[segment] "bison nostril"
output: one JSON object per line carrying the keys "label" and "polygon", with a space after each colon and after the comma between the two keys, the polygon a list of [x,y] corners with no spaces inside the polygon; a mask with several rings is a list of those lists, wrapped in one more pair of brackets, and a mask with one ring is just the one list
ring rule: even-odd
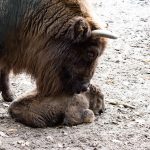
{"label": "bison nostril", "polygon": [[83,92],[87,91],[87,88],[85,87],[81,87],[77,89],[76,89],[75,93],[77,94],[81,94],[79,93]]}
{"label": "bison nostril", "polygon": [[76,93],[76,94],[80,94],[81,90],[77,90]]}
{"label": "bison nostril", "polygon": [[86,83],[82,84],[84,83],[80,83],[76,85],[73,87],[73,89],[74,93],[79,94],[82,92],[86,92],[87,91],[89,87],[89,83]]}
{"label": "bison nostril", "polygon": [[87,87],[83,87],[81,91],[83,92],[87,91]]}
{"label": "bison nostril", "polygon": [[86,92],[88,90],[89,86],[88,82],[87,84],[84,84],[81,89],[82,92]]}

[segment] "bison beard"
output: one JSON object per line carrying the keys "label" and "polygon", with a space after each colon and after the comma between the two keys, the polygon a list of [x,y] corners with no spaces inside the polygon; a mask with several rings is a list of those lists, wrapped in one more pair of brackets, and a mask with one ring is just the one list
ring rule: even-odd
{"label": "bison beard", "polygon": [[33,93],[25,97],[13,102],[9,108],[9,112],[12,117],[17,121],[25,124],[32,127],[43,127],[59,125],[63,123],[63,124],[68,125],[77,125],[83,123],[88,123],[93,122],[95,117],[94,114],[98,114],[104,111],[105,107],[104,106],[104,99],[100,89],[92,85],[90,85],[88,91],[84,93],[78,94],[76,94],[72,96],[64,95],[53,97],[46,97],[42,98],[36,95],[36,93]]}
{"label": "bison beard", "polygon": [[101,37],[96,37],[92,35],[92,31],[100,28],[93,19],[90,11],[85,0],[33,0],[35,1],[27,0],[15,1],[10,0],[6,1],[1,1],[0,4],[4,7],[0,9],[0,29],[0,61],[1,77],[0,81],[3,98],[7,101],[12,101],[12,96],[8,85],[9,83],[8,76],[11,69],[16,74],[21,72],[25,72],[31,75],[36,80],[37,92],[39,96],[52,96],[59,95],[63,93],[72,94],[87,90],[87,87],[93,75],[96,66],[97,58],[103,53],[106,43],[105,38]]}

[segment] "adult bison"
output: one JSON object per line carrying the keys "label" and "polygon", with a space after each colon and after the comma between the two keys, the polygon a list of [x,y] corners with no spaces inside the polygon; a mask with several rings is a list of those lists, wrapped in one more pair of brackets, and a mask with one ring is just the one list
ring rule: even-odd
{"label": "adult bison", "polygon": [[82,91],[86,91],[88,85],[96,67],[97,58],[101,55],[104,50],[106,43],[105,38],[116,38],[112,35],[102,31],[100,26],[94,21],[88,6],[86,0],[1,0],[0,3],[0,67],[1,71],[0,80],[1,84],[0,88],[3,98],[7,101],[11,101],[12,99],[11,93],[8,84],[8,75],[11,69],[16,74],[21,72],[25,72],[31,75],[36,80],[37,92],[40,96],[58,95],[62,93],[70,93],[68,94],[79,93]]}

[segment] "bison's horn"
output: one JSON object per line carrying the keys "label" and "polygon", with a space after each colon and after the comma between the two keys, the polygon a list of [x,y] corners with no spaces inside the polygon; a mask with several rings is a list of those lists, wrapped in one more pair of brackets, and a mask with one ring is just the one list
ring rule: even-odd
{"label": "bison's horn", "polygon": [[101,37],[103,37],[113,39],[117,39],[117,36],[111,32],[107,30],[103,30],[99,29],[100,30],[93,30],[92,32],[92,36]]}

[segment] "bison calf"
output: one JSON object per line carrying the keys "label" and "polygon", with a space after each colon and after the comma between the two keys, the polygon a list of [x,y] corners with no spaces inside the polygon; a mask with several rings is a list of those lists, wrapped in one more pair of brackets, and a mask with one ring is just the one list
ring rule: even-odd
{"label": "bison calf", "polygon": [[37,96],[34,93],[31,95],[13,102],[10,107],[9,110],[10,115],[17,121],[32,127],[40,127],[53,126],[61,124],[72,125],[77,125],[83,123],[88,123],[93,122],[95,117],[94,114],[98,114],[104,111],[104,100],[103,95],[101,92],[101,90],[92,85],[90,85],[88,91],[85,92],[80,94],[76,94],[73,96],[66,96],[66,95],[54,97],[44,97],[42,98]]}

